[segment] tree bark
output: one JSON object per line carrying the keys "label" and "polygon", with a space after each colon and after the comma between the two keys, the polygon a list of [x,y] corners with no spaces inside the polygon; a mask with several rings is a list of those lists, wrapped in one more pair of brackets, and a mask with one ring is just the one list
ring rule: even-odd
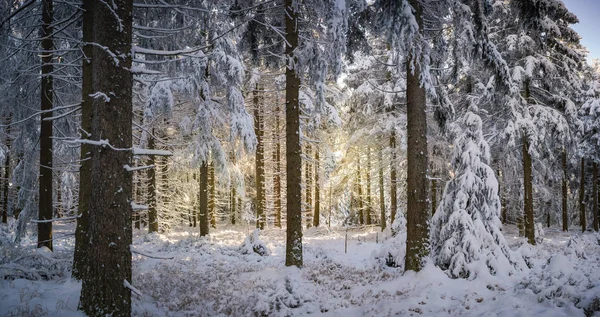
{"label": "tree bark", "polygon": [[586,222],[585,203],[585,198],[584,200],[585,194],[585,161],[583,157],[581,159],[581,168],[580,172],[581,176],[580,181],[579,200],[580,214],[580,225],[582,229],[582,232],[585,232],[587,226]]}
{"label": "tree bark", "polygon": [[[305,210],[306,220],[306,227],[309,228],[312,226],[312,221],[313,217],[312,210],[312,170],[310,161],[307,159],[305,163],[305,172],[306,186],[305,193],[306,191],[305,198],[305,204],[306,212]],[[311,145],[306,141],[306,149],[305,154],[307,158],[311,156]]]}
{"label": "tree bark", "polygon": [[395,220],[397,209],[397,176],[395,164],[396,164],[396,135],[395,130],[392,130],[390,137],[391,163],[390,161],[390,206],[391,210],[390,211],[390,224],[393,224]]}
{"label": "tree bark", "polygon": [[[156,160],[155,155],[150,155],[148,165],[154,165],[155,167],[147,169],[148,185],[148,233],[158,232],[158,228],[157,197]],[[155,131],[153,127],[150,135],[148,141],[148,149],[153,150],[155,149],[155,141],[154,137]]]}
{"label": "tree bark", "polygon": [[534,245],[536,244],[535,237],[534,221],[533,198],[532,173],[532,160],[531,156],[529,152],[529,142],[527,136],[523,134],[522,140],[523,162],[524,180],[523,178],[524,186],[524,220],[525,236],[530,244]]}
{"label": "tree bark", "polygon": [[275,200],[274,204],[275,210],[275,227],[282,228],[281,219],[282,204],[281,201],[281,147],[279,139],[280,127],[280,120],[279,116],[280,110],[278,102],[280,100],[277,100],[277,105],[275,109],[275,122],[276,122],[274,134],[275,151],[274,156],[275,166],[274,181],[274,188]]}
{"label": "tree bark", "polygon": [[259,87],[257,84],[253,93],[254,109],[254,117],[255,131],[257,142],[255,156],[255,167],[256,175],[255,179],[256,191],[256,228],[263,230],[265,227],[266,220],[265,207],[265,173],[264,150],[264,124],[261,112],[261,108],[259,95],[258,93]]}
{"label": "tree bark", "polygon": [[[39,190],[39,199],[38,220],[49,220],[53,218],[53,177],[52,169],[53,161],[52,138],[53,134],[52,121],[46,119],[52,118],[53,98],[53,52],[54,48],[53,37],[53,0],[42,0],[42,31],[41,29],[42,43],[41,94],[41,111],[46,111],[41,114],[40,147]],[[43,222],[37,224],[38,232],[38,248],[44,246],[52,250],[53,248],[52,233],[52,222]]]}
{"label": "tree bark", "polygon": [[210,165],[209,163],[210,193],[209,208],[210,222],[210,226],[215,229],[216,229],[216,211],[215,207],[216,203],[215,188],[215,174],[214,161],[211,160]]}
{"label": "tree bark", "polygon": [[593,197],[592,201],[593,203],[593,227],[595,231],[599,231],[598,199],[598,166],[597,162],[593,162],[593,189],[592,193]]}
{"label": "tree bark", "polygon": [[315,168],[314,172],[315,180],[315,195],[313,223],[314,228],[315,227],[319,227],[320,223],[320,194],[319,173],[320,173],[319,168],[319,159],[320,161],[319,153],[319,149],[317,145],[315,148]]}
{"label": "tree bark", "polygon": [[201,163],[200,171],[199,192],[199,222],[200,236],[207,236],[209,232],[208,205],[208,163],[205,161]]}
{"label": "tree bark", "polygon": [[563,172],[562,179],[562,231],[568,231],[568,182],[567,159],[567,153],[565,148],[563,148],[562,153],[562,168]]}
{"label": "tree bark", "polygon": [[381,226],[381,230],[384,231],[386,227],[386,217],[385,208],[384,185],[384,178],[383,173],[384,175],[383,166],[383,150],[381,147],[379,150],[378,162],[379,164],[379,193],[380,207],[380,211],[381,215],[380,216],[381,220],[380,224]]}
{"label": "tree bark", "polygon": [[2,207],[2,223],[8,223],[9,197],[10,172],[11,142],[11,128],[10,124],[12,120],[12,114],[9,115],[6,121],[7,126],[6,129],[6,143],[7,149],[3,169],[4,173],[3,174],[4,178],[2,182],[2,196],[3,200]]}
{"label": "tree bark", "polygon": [[432,217],[435,213],[437,208],[437,181],[434,176],[431,180],[431,192],[432,190],[431,197],[431,213]]}
{"label": "tree bark", "polygon": [[[426,104],[426,90],[420,83],[421,71],[418,61],[419,57],[409,53],[407,60],[407,89],[406,93],[407,101],[407,236],[405,270],[421,271],[423,260],[428,255],[428,222],[428,186],[427,176],[428,162]],[[408,1],[414,9],[415,17],[420,29],[422,28],[422,8],[417,0]]]}
{"label": "tree bark", "polygon": [[371,169],[372,171],[371,160],[370,147],[367,147],[367,159],[366,180],[367,185],[366,193],[367,197],[366,216],[366,224],[371,226],[372,222],[372,206],[371,185]]}
{"label": "tree bark", "polygon": [[362,192],[361,165],[360,157],[360,153],[358,153],[357,160],[357,184],[356,182],[357,189],[357,193],[358,211],[359,223],[360,225],[364,225],[365,221],[364,220],[364,205]]}
{"label": "tree bark", "polygon": [[[132,185],[132,174],[124,169],[125,164],[131,166],[132,151],[118,151],[111,148],[93,145],[91,149],[90,161],[91,179],[91,192],[88,206],[89,214],[87,261],[88,270],[83,270],[80,307],[88,316],[131,316],[131,290],[124,285],[131,282],[132,258],[130,249],[132,241],[131,203]],[[91,87],[97,92],[107,95],[91,99],[93,112],[90,132],[92,140],[108,140],[113,148],[130,149],[132,145],[132,75],[130,71],[132,62],[132,18],[133,0],[112,0],[112,6],[98,5],[91,11],[92,19],[93,42],[99,45],[92,48],[92,64],[93,70]],[[110,56],[106,51],[117,52],[115,57]],[[91,22],[84,19],[83,24]]]}
{"label": "tree bark", "polygon": [[[90,160],[92,148],[90,144],[82,143],[80,149],[79,189],[78,198],[78,215],[75,236],[75,243],[72,273],[72,277],[79,280],[83,278],[84,271],[88,269],[88,265],[87,256],[90,243],[88,234],[89,226],[89,202],[91,198],[91,162]],[[94,41],[93,31],[94,23],[94,11],[95,1],[83,1],[82,26],[83,53],[82,68],[82,92],[81,115],[81,128],[80,139],[85,140],[90,138],[93,105],[91,96],[92,92],[92,57],[93,47],[90,43]]]}
{"label": "tree bark", "polygon": [[302,180],[301,169],[302,164],[299,128],[299,97],[300,79],[299,75],[294,67],[296,59],[294,52],[298,45],[298,16],[297,7],[294,0],[284,0],[285,13],[284,13],[286,34],[285,37],[287,44],[285,47],[286,63],[286,164],[287,217],[286,244],[286,266],[295,266],[299,267],[303,266],[302,245],[302,233],[301,184]]}

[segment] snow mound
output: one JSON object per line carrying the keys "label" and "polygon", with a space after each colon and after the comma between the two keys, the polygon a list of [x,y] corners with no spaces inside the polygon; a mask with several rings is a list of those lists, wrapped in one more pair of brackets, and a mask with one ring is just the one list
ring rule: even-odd
{"label": "snow mound", "polygon": [[244,254],[250,254],[255,253],[262,256],[269,256],[271,253],[265,243],[259,238],[260,229],[255,229],[250,235],[246,237],[239,249]]}
{"label": "snow mound", "polygon": [[406,241],[407,237],[406,226],[406,220],[401,212],[399,213],[391,226],[390,234],[387,238],[384,234],[384,241],[381,247],[373,251],[372,255],[377,263],[381,265],[385,265],[389,267],[395,267],[404,270],[404,265],[406,253]]}

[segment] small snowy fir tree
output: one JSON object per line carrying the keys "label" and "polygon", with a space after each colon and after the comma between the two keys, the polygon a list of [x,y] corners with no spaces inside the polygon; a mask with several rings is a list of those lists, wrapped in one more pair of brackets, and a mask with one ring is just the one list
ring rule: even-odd
{"label": "small snowy fir tree", "polygon": [[458,137],[454,146],[454,160],[455,176],[446,186],[442,201],[432,219],[431,232],[432,255],[436,265],[447,272],[452,278],[474,278],[484,270],[483,262],[493,275],[504,271],[510,273],[523,267],[523,261],[517,259],[509,248],[501,232],[501,223],[499,219],[500,201],[498,194],[498,183],[493,171],[488,164],[490,159],[489,146],[483,137],[481,117],[469,110],[459,122]]}

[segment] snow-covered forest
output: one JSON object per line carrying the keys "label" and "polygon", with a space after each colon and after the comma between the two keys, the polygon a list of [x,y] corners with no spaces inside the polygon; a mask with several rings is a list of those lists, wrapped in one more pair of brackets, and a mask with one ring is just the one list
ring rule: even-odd
{"label": "snow-covered forest", "polygon": [[600,316],[599,166],[600,160],[600,60],[592,60],[573,28],[579,18],[558,0],[1,0],[0,11],[0,316],[519,316]]}

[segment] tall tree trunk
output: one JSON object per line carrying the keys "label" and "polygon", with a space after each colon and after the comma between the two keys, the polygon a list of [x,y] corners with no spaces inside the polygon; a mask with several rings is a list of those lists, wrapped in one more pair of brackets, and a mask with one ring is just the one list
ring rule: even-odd
{"label": "tall tree trunk", "polygon": [[280,131],[280,121],[279,115],[280,111],[279,104],[278,105],[279,100],[276,100],[277,104],[275,110],[275,124],[274,139],[275,146],[274,159],[275,164],[274,181],[273,179],[274,186],[275,202],[274,200],[275,214],[275,227],[282,228],[281,219],[282,204],[281,201],[281,148],[279,139]]}
{"label": "tall tree trunk", "polygon": [[301,155],[299,113],[299,95],[300,79],[299,75],[294,67],[296,59],[294,52],[298,45],[298,16],[297,7],[294,0],[284,0],[285,13],[284,13],[286,34],[285,37],[287,44],[285,47],[286,63],[286,104],[286,167],[287,217],[286,244],[286,266],[296,266],[300,267],[303,265],[302,248],[302,233],[301,184],[302,180],[301,169],[302,164]]}
{"label": "tall tree trunk", "polygon": [[507,219],[507,214],[506,201],[504,191],[504,178],[502,172],[500,168],[497,169],[498,181],[498,195],[500,196],[501,204],[501,218],[502,224],[506,225]]}
{"label": "tall tree trunk", "polygon": [[[192,211],[192,215],[193,227],[196,228],[197,226],[197,218],[199,207],[199,195],[195,195],[194,201],[194,205]],[[197,175],[194,171],[192,175],[192,179],[194,182],[198,181],[199,183],[199,178],[195,175]]]}
{"label": "tall tree trunk", "polygon": [[216,211],[215,204],[216,206],[215,185],[215,174],[214,161],[211,160],[210,165],[209,163],[210,193],[209,207],[210,223],[211,227],[215,229],[216,229]]}
{"label": "tall tree trunk", "polygon": [[366,224],[371,226],[372,222],[372,205],[371,184],[371,173],[372,169],[371,162],[371,158],[370,147],[367,147],[367,162],[366,179],[367,187],[366,192],[367,198],[366,219]]}
{"label": "tall tree trunk", "polygon": [[394,223],[396,215],[397,209],[397,176],[395,164],[396,164],[396,135],[395,130],[392,130],[390,137],[391,162],[390,165],[390,226]]}
{"label": "tall tree trunk", "polygon": [[[132,265],[131,245],[132,241],[131,203],[132,185],[132,174],[124,169],[125,164],[131,166],[132,151],[117,151],[107,147],[93,146],[90,155],[91,182],[92,186],[89,203],[89,225],[88,270],[83,270],[80,308],[89,316],[131,316],[131,290],[124,286],[131,281]],[[101,96],[92,100],[93,115],[91,125],[91,139],[97,142],[101,138],[109,141],[114,148],[132,148],[132,73],[130,72],[132,60],[132,18],[133,0],[112,0],[112,6],[98,5],[92,10],[93,36],[92,42],[98,44],[92,48],[92,58],[93,72],[91,85],[95,92],[108,94],[106,98]],[[112,57],[106,51],[123,53]],[[91,22],[84,19],[83,24]]]}
{"label": "tall tree trunk", "polygon": [[[134,182],[135,199],[136,203],[142,201],[142,183],[140,170],[136,172],[137,177],[137,181]],[[134,225],[135,229],[140,229],[141,227],[141,214],[139,210],[134,210],[133,213],[134,221]],[[138,166],[144,166],[144,165],[143,161],[139,160],[138,161]]]}
{"label": "tall tree trunk", "polygon": [[[169,187],[168,170],[168,164],[169,158],[166,156],[162,156],[161,172],[160,200],[161,205],[163,206],[163,210],[169,208],[170,200],[169,202],[170,193],[171,191]],[[169,223],[172,219],[171,213],[162,213],[163,221]],[[157,223],[159,217],[157,208]]]}
{"label": "tall tree trunk", "polygon": [[384,175],[383,166],[383,157],[382,159],[383,153],[382,155],[383,149],[381,148],[380,147],[378,155],[379,177],[379,190],[380,212],[380,216],[381,220],[380,224],[381,226],[381,230],[384,231],[386,227],[386,218],[385,208],[384,185],[384,178],[383,173]]}
{"label": "tall tree trunk", "polygon": [[[306,212],[305,210],[306,218],[306,227],[309,228],[312,226],[312,221],[313,217],[312,210],[312,167],[309,159],[308,158],[305,163],[305,171],[306,187],[305,204]],[[306,149],[305,153],[307,158],[311,157],[311,145],[306,141]]]}
{"label": "tall tree trunk", "polygon": [[[43,0],[42,3],[42,57],[41,86],[41,110],[46,112],[41,114],[40,149],[39,192],[39,209],[38,220],[49,220],[53,218],[53,182],[52,167],[53,163],[52,136],[53,136],[52,121],[46,120],[52,117],[53,99],[53,65],[52,63],[54,46],[52,33],[53,33],[53,0]],[[44,246],[52,250],[53,248],[52,233],[52,222],[41,222],[37,224],[38,230],[38,248]]]}
{"label": "tall tree trunk", "polygon": [[432,190],[431,197],[431,213],[432,217],[435,213],[437,208],[437,180],[434,175],[431,180],[431,192]]}
{"label": "tall tree trunk", "polygon": [[[157,197],[156,159],[154,155],[150,155],[148,165],[152,165],[156,166],[147,170],[148,183],[148,233],[158,232],[158,228]],[[155,131],[153,127],[150,135],[148,141],[148,149],[153,150],[155,149],[155,141],[154,136]]]}
{"label": "tall tree trunk", "polygon": [[568,182],[567,159],[567,153],[565,147],[562,150],[562,168],[563,172],[562,179],[562,231],[568,231]]}
{"label": "tall tree trunk", "polygon": [[7,126],[5,131],[6,133],[6,142],[7,150],[5,154],[5,159],[3,169],[3,176],[4,178],[2,182],[2,196],[3,200],[2,207],[2,222],[7,224],[8,220],[9,201],[8,198],[9,194],[10,174],[11,140],[11,128],[10,124],[12,120],[12,112],[8,117],[6,121]]}
{"label": "tall tree trunk", "polygon": [[580,225],[582,229],[582,232],[585,232],[587,227],[586,221],[585,204],[585,199],[584,201],[585,193],[585,161],[583,157],[581,159],[581,168],[580,172],[581,176],[580,181],[579,200],[580,214]]}
{"label": "tall tree trunk", "polygon": [[[89,226],[89,202],[91,198],[91,162],[90,160],[92,148],[90,144],[82,143],[80,149],[79,189],[78,198],[78,215],[75,236],[75,243],[72,273],[72,277],[76,279],[83,279],[84,271],[88,269],[88,252],[90,243],[88,234]],[[93,93],[92,88],[92,55],[93,47],[90,43],[94,41],[93,33],[94,21],[94,11],[95,1],[83,1],[82,25],[83,43],[82,78],[81,129],[80,137],[83,141],[90,138],[92,114],[93,107],[91,94]]]}
{"label": "tall tree trunk", "polygon": [[199,218],[200,236],[207,236],[209,232],[208,205],[208,164],[206,161],[202,161],[200,169],[199,194]]}
{"label": "tall tree trunk", "polygon": [[320,161],[319,153],[319,149],[317,145],[315,148],[315,167],[314,171],[315,181],[315,195],[313,223],[314,228],[315,227],[319,227],[320,223],[320,194],[319,173],[320,173],[319,168],[319,159]]}
{"label": "tall tree trunk", "polygon": [[255,156],[255,167],[256,175],[255,179],[256,183],[256,228],[263,230],[266,222],[265,205],[265,173],[264,150],[264,124],[261,112],[261,106],[258,91],[259,87],[257,84],[253,93],[254,97],[253,99],[254,103],[254,115],[255,131],[257,142]]}
{"label": "tall tree trunk", "polygon": [[[229,197],[230,215],[230,220],[232,225],[235,225],[236,223],[237,216],[236,209],[237,195],[236,190],[236,185],[233,178],[230,173],[230,193]],[[230,160],[233,166],[234,163],[235,165],[235,154],[233,150],[230,153]]]}
{"label": "tall tree trunk", "polygon": [[362,175],[361,168],[360,153],[358,153],[357,160],[357,195],[358,209],[359,223],[360,225],[364,225],[365,221],[364,220],[364,205],[362,191],[362,184],[361,173]]}
{"label": "tall tree trunk", "polygon": [[62,196],[61,183],[61,179],[60,174],[58,178],[57,176],[57,186],[56,190],[57,194],[56,205],[55,210],[55,214],[57,218],[61,218],[62,216]]}
{"label": "tall tree trunk", "polygon": [[[428,209],[428,183],[427,179],[428,159],[427,137],[426,98],[425,87],[420,84],[421,70],[418,62],[421,57],[408,54],[406,69],[407,75],[407,89],[406,93],[407,103],[407,236],[405,270],[421,271],[423,260],[428,254],[428,220],[429,214]],[[414,9],[415,17],[420,29],[422,28],[422,8],[417,0],[408,1]]]}
{"label": "tall tree trunk", "polygon": [[534,245],[536,244],[535,237],[534,221],[533,198],[532,173],[532,160],[531,156],[529,152],[529,143],[527,135],[523,135],[522,149],[523,153],[524,187],[524,220],[525,236],[530,244]]}
{"label": "tall tree trunk", "polygon": [[592,201],[593,203],[593,227],[595,231],[599,231],[598,204],[598,166],[597,162],[593,162],[593,189],[592,193],[593,197]]}

